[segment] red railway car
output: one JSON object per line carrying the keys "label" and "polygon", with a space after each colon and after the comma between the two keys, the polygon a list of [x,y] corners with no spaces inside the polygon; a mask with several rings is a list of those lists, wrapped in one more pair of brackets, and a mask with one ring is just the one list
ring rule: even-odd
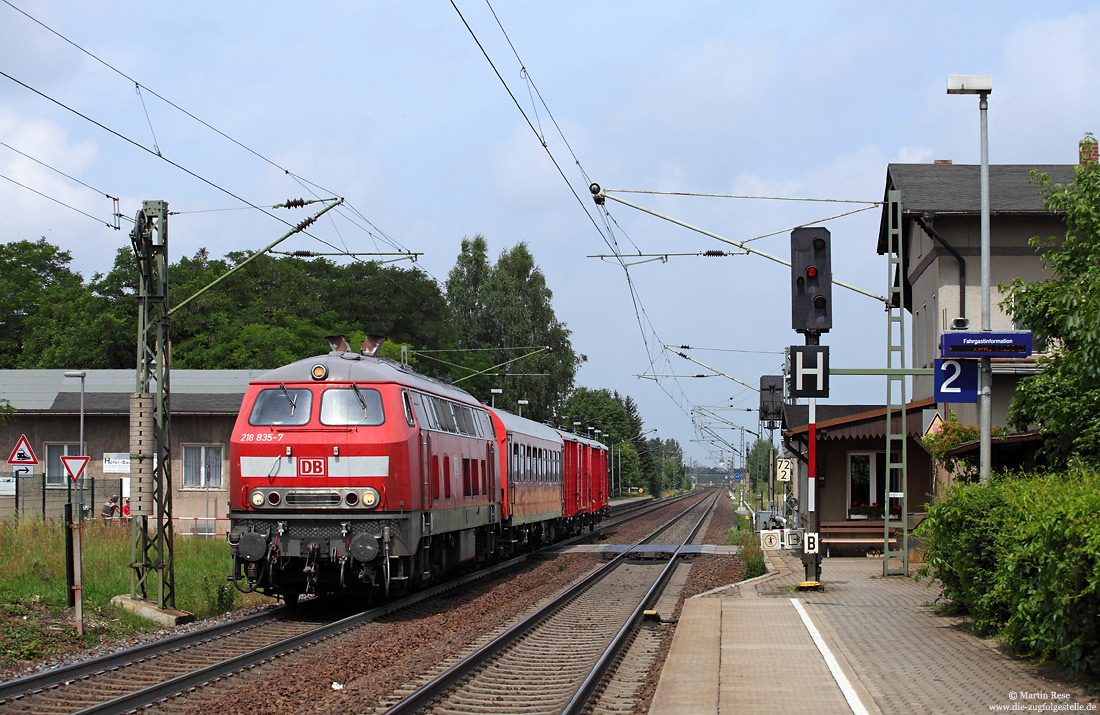
{"label": "red railway car", "polygon": [[564,480],[563,491],[565,519],[568,523],[570,532],[580,531],[585,526],[591,528],[609,512],[608,448],[597,441],[566,432],[560,432],[564,442]]}

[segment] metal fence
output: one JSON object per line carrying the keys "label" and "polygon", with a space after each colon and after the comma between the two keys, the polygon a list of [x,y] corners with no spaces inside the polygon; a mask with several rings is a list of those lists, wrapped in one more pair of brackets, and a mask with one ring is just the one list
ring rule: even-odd
{"label": "metal fence", "polygon": [[[21,478],[15,481],[14,494],[0,494],[0,518],[30,518],[63,519],[65,505],[71,502],[75,505],[78,500],[79,490],[68,478],[65,485],[47,485],[45,474],[37,474],[31,477]],[[118,505],[120,509],[123,503],[121,478],[85,478],[83,493],[86,518],[99,518],[103,506],[112,495],[119,495]]]}

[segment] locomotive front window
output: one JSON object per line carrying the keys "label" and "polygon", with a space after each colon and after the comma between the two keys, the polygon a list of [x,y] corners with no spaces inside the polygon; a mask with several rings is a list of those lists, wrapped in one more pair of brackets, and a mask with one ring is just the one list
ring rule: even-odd
{"label": "locomotive front window", "polygon": [[312,392],[308,389],[298,388],[289,388],[282,386],[265,389],[258,393],[249,417],[249,424],[255,426],[300,426],[308,423],[311,415]]}
{"label": "locomotive front window", "polygon": [[380,393],[374,389],[355,386],[351,388],[335,388],[326,390],[322,393],[320,416],[320,423],[331,426],[342,426],[353,425],[374,426],[383,424],[385,418]]}

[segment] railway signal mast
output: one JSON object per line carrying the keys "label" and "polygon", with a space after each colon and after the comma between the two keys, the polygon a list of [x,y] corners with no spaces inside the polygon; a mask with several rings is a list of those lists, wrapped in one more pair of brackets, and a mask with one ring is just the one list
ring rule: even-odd
{"label": "railway signal mast", "polygon": [[816,399],[828,396],[828,346],[820,346],[820,334],[830,331],[832,324],[831,277],[831,233],[823,227],[803,227],[794,229],[791,235],[792,329],[805,335],[805,346],[791,346],[792,365],[790,393],[792,397],[807,397],[809,401],[808,432],[808,471],[806,505],[808,522],[803,554],[805,577],[799,589],[820,589],[819,518],[816,502]]}

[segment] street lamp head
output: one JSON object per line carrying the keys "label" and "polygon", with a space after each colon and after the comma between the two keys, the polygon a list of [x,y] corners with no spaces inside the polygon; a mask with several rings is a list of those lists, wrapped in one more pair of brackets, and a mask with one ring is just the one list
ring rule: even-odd
{"label": "street lamp head", "polygon": [[491,388],[490,390],[491,394],[502,394],[503,390],[500,388]]}
{"label": "street lamp head", "polygon": [[992,80],[991,75],[947,75],[947,94],[990,94],[992,91]]}
{"label": "street lamp head", "polygon": [[65,377],[70,378],[86,378],[86,371],[66,371],[64,374]]}
{"label": "street lamp head", "polygon": [[529,401],[525,399],[521,399],[517,401],[517,404],[522,405],[528,405]]}

